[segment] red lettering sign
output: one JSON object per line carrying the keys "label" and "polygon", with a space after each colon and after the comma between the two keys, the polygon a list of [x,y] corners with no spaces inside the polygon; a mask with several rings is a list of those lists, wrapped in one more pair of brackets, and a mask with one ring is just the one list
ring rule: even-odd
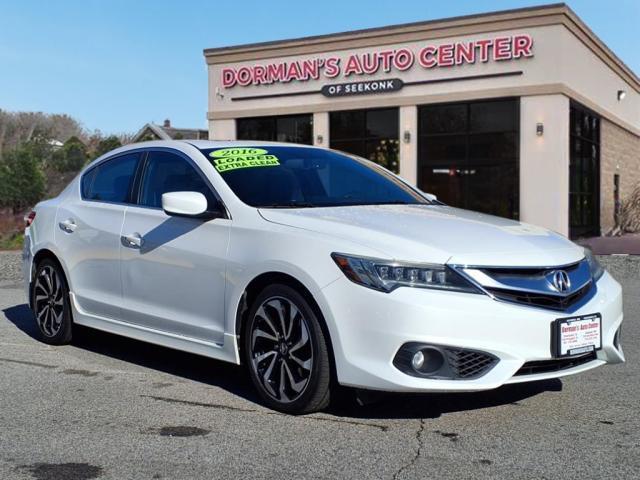
{"label": "red lettering sign", "polygon": [[266,85],[275,83],[300,82],[311,80],[317,80],[321,77],[330,78],[380,74],[380,72],[406,71],[412,68],[416,62],[424,69],[442,68],[473,64],[477,63],[498,62],[533,57],[533,38],[527,34],[519,34],[511,36],[500,36],[472,40],[425,45],[416,50],[407,47],[379,51],[349,54],[344,60],[337,56],[310,58],[299,60],[285,61],[236,67],[224,67],[221,71],[221,83],[223,88],[231,88],[235,86]]}

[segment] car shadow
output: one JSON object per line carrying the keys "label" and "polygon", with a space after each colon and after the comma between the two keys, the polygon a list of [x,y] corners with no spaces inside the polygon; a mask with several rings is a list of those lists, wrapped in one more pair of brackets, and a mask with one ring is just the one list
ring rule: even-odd
{"label": "car shadow", "polygon": [[145,234],[143,238],[144,242],[140,248],[140,253],[143,254],[149,253],[166,244],[192,231],[202,225],[202,220],[192,218],[171,216],[151,230]]}
{"label": "car shadow", "polygon": [[[244,373],[243,367],[197,355],[188,353],[93,329],[76,325],[74,329],[72,344],[74,347],[143,367],[167,373],[185,379],[213,386],[217,386],[255,403],[259,403],[259,399]],[[37,341],[42,341],[32,313],[26,303],[4,309],[5,317],[24,333]]]}
{"label": "car shadow", "polygon": [[562,392],[562,383],[558,378],[518,384],[505,385],[496,389],[478,392],[442,393],[396,393],[361,391],[344,392],[351,400],[341,400],[332,405],[329,413],[339,417],[345,417],[363,419],[396,419],[437,418],[448,413],[465,412],[507,405],[518,407],[524,407],[527,399],[546,392]]}
{"label": "car shadow", "polygon": [[[505,405],[521,407],[524,400],[546,392],[557,392],[562,390],[562,382],[556,379],[508,385],[490,391],[467,393],[416,394],[373,392],[339,388],[337,397],[326,412],[332,416],[365,419],[396,419],[437,418],[444,414],[490,408]],[[193,381],[221,388],[256,404],[261,403],[242,367],[196,355],[84,327],[75,327],[74,332],[73,346],[98,354]],[[25,334],[39,341],[40,336],[31,311],[25,303],[4,309],[5,317]]]}

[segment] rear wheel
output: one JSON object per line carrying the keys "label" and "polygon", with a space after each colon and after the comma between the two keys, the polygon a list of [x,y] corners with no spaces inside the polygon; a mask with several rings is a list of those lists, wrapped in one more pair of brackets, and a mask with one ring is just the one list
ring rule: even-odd
{"label": "rear wheel", "polygon": [[63,271],[57,263],[50,259],[45,259],[37,265],[32,290],[32,305],[37,325],[43,342],[54,345],[61,345],[69,343],[72,337],[72,324],[69,301],[69,291]]}
{"label": "rear wheel", "polygon": [[249,312],[248,323],[245,329],[243,345],[244,359],[253,383],[262,399],[270,407],[287,413],[300,414],[309,413],[323,409],[329,404],[331,371],[327,342],[317,315],[304,297],[291,287],[277,284],[268,287],[256,298]]}

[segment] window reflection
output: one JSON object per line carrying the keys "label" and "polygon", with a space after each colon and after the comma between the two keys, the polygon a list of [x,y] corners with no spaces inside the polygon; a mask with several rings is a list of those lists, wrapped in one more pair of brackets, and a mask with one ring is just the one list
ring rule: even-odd
{"label": "window reflection", "polygon": [[519,108],[517,99],[466,103],[440,104],[419,107],[418,184],[422,190],[435,194],[441,200],[451,205],[510,218],[519,218]]}
{"label": "window reflection", "polygon": [[313,126],[312,115],[308,114],[302,115],[279,116],[244,118],[236,120],[236,136],[238,140],[253,140],[274,141],[296,143],[309,145],[313,143],[312,134]]}
{"label": "window reflection", "polygon": [[330,146],[335,149],[354,154],[378,163],[393,172],[398,173],[399,169],[399,133],[398,112],[397,108],[330,112]]}

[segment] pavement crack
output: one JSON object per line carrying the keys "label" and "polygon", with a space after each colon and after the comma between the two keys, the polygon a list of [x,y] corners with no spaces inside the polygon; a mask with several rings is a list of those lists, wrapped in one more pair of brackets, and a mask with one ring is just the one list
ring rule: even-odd
{"label": "pavement crack", "polygon": [[62,371],[62,373],[68,375],[77,375],[85,377],[93,377],[97,376],[100,372],[95,372],[82,369],[66,369]]}
{"label": "pavement crack", "polygon": [[[306,420],[322,421],[359,426],[373,428],[378,429],[384,432],[388,431],[389,427],[385,425],[353,421],[349,420],[341,420],[330,418],[325,417],[307,416],[295,417]],[[267,412],[268,414],[273,415],[278,415],[285,416],[289,417],[289,415],[285,415],[274,412]]]}
{"label": "pavement crack", "polygon": [[225,410],[237,411],[253,413],[258,413],[258,411],[253,409],[247,409],[239,407],[235,407],[226,405],[198,402],[165,397],[149,395],[140,395],[144,398],[149,398],[154,400],[166,402],[166,403],[181,404],[191,406],[195,406],[207,408],[211,408]]}
{"label": "pavement crack", "polygon": [[248,408],[236,407],[227,405],[199,402],[172,398],[168,397],[149,395],[140,395],[140,397],[147,398],[168,403],[178,404],[231,411],[260,414],[307,420],[344,424],[377,429],[386,432],[389,427],[384,425],[346,420],[340,420],[331,418],[315,416],[301,416],[297,417],[272,411],[266,411]]}
{"label": "pavement crack", "polygon": [[415,437],[417,444],[413,458],[407,463],[402,466],[397,470],[393,476],[394,480],[398,479],[401,474],[409,469],[414,466],[421,455],[423,447],[423,440],[422,435],[424,431],[425,427],[425,419],[421,418],[419,428],[416,430]]}
{"label": "pavement crack", "polygon": [[44,368],[49,369],[54,369],[58,366],[45,364],[35,362],[16,360],[4,358],[0,358],[0,361],[3,362],[19,364]]}

